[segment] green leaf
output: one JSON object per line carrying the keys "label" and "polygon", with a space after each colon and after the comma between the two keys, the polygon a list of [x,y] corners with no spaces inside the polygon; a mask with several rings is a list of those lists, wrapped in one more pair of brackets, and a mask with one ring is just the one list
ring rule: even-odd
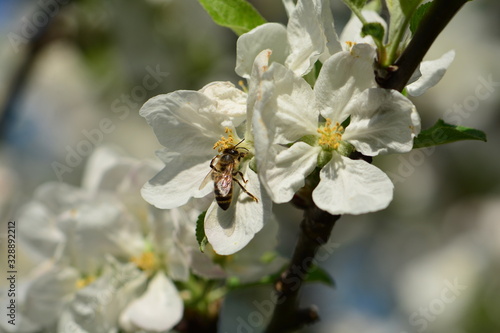
{"label": "green leaf", "polygon": [[208,242],[207,238],[205,234],[204,225],[204,221],[206,213],[206,211],[203,211],[198,217],[196,224],[196,238],[198,242],[199,246],[201,252],[204,252],[205,247]]}
{"label": "green leaf", "polygon": [[310,270],[309,274],[305,280],[305,282],[319,282],[331,287],[335,288],[336,285],[334,280],[328,272],[319,266],[313,265]]}
{"label": "green leaf", "polygon": [[384,28],[380,23],[376,22],[371,22],[373,23],[368,23],[363,25],[361,32],[361,36],[364,37],[368,35],[372,36],[375,39],[379,41],[379,43],[383,43],[385,32]]}
{"label": "green leaf", "polygon": [[[260,280],[248,283],[241,283],[240,279],[236,277],[233,277],[226,280],[226,285],[232,289],[252,287],[252,286],[267,285],[273,284],[281,278],[282,273],[287,267],[285,266],[280,270],[276,273],[265,276],[260,279]],[[308,274],[304,281],[305,282],[319,282],[331,287],[335,287],[336,285],[334,280],[327,271],[316,265],[312,265]]]}
{"label": "green leaf", "polygon": [[391,48],[390,55],[388,61],[391,63],[397,55],[399,46],[402,41],[411,18],[417,7],[423,0],[386,0],[387,5],[390,15],[389,38],[388,40]]}
{"label": "green leaf", "polygon": [[200,3],[216,23],[222,26],[232,29],[237,35],[241,35],[266,22],[266,21],[260,14],[251,4],[244,0],[199,0]]}
{"label": "green leaf", "polygon": [[364,6],[366,2],[366,0],[343,0],[346,5],[351,8],[353,7],[358,9],[361,10]]}
{"label": "green leaf", "polygon": [[411,18],[410,23],[410,30],[413,36],[421,21],[429,9],[432,4],[432,2],[428,2],[419,6]]}
{"label": "green leaf", "polygon": [[447,124],[443,120],[439,119],[434,126],[421,132],[414,140],[414,148],[421,148],[434,146],[464,140],[479,140],[485,142],[487,141],[485,132],[479,130],[456,125]]}

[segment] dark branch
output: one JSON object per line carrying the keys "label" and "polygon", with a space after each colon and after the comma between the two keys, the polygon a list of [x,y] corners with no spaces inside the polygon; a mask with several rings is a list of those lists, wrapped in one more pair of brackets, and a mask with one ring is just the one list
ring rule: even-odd
{"label": "dark branch", "polygon": [[275,285],[275,289],[277,294],[277,303],[270,323],[267,328],[266,333],[272,333],[287,332],[296,330],[319,319],[316,309],[313,307],[303,309],[299,309],[298,295],[303,282],[311,268],[314,262],[314,258],[319,248],[328,241],[333,227],[335,223],[340,217],[340,215],[332,215],[314,206],[305,210],[304,214],[304,218],[301,224],[301,231],[290,265],[283,273]]}
{"label": "dark branch", "polygon": [[[22,93],[25,85],[36,59],[43,49],[59,36],[61,33],[55,33],[53,26],[63,8],[70,4],[72,0],[68,0],[65,4],[59,4],[55,2],[59,7],[54,15],[48,15],[38,4],[30,18],[39,12],[43,13],[47,18],[47,23],[37,29],[31,38],[26,38],[23,36],[17,37],[26,39],[26,46],[22,50],[16,50],[24,53],[20,56],[24,58],[18,69],[14,74],[9,84],[9,89],[6,95],[6,99],[0,107],[0,139],[5,136],[7,125],[14,117],[15,105]],[[23,35],[20,31],[18,35]]]}
{"label": "dark branch", "polygon": [[437,37],[442,31],[453,17],[468,0],[435,0],[426,15],[422,20],[416,32],[405,50],[393,65],[387,69],[379,69],[377,72],[377,82],[382,88],[393,89],[402,91],[422,60],[425,55]]}

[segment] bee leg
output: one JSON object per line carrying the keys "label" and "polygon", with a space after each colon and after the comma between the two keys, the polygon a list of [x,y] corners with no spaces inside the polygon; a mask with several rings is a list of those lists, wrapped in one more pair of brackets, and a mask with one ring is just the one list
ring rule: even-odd
{"label": "bee leg", "polygon": [[220,156],[218,155],[216,156],[211,160],[210,165],[210,166],[214,171],[219,172],[221,171],[219,170],[218,170],[214,164],[215,159]]}
{"label": "bee leg", "polygon": [[240,171],[237,171],[233,174],[234,176],[239,175],[244,183],[245,185],[248,181],[247,179],[246,181],[243,175]]}
{"label": "bee leg", "polygon": [[257,197],[256,197],[247,190],[239,181],[239,180],[233,177],[233,179],[247,195],[251,197],[254,201],[258,202],[259,201]]}

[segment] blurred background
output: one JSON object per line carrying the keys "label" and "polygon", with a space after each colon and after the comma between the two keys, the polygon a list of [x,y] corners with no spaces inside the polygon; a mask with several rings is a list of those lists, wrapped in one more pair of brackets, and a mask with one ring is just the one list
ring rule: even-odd
{"label": "blurred background", "polygon": [[[395,185],[395,199],[387,210],[375,214],[342,217],[334,229],[332,240],[335,250],[318,264],[331,273],[336,282],[335,290],[320,284],[307,286],[302,292],[304,305],[317,304],[321,322],[304,330],[308,332],[457,332],[500,332],[500,177],[500,65],[499,2],[492,0],[468,2],[439,38],[425,59],[435,59],[453,48],[456,52],[455,60],[439,84],[422,96],[413,99],[422,117],[423,128],[430,127],[439,117],[453,123],[486,131],[488,142],[468,141],[417,151],[404,155],[379,157],[373,162],[389,174]],[[46,181],[60,181],[79,185],[86,159],[96,147],[105,144],[117,145],[138,159],[153,159],[155,150],[161,148],[153,133],[137,111],[149,97],[181,89],[197,90],[211,81],[230,81],[236,84],[240,78],[234,73],[236,36],[228,29],[216,26],[196,0],[99,1],[95,0],[57,1],[0,0],[0,169],[0,240],[4,245],[7,221],[16,219],[19,208],[30,199],[34,190]],[[274,207],[281,217],[280,252],[289,257],[302,213],[283,205]],[[287,18],[280,0],[261,0],[252,2],[268,21],[286,23]],[[332,5],[336,26],[341,29],[349,17],[349,11],[340,1],[334,0]],[[243,294],[231,301],[248,306],[255,295]]]}

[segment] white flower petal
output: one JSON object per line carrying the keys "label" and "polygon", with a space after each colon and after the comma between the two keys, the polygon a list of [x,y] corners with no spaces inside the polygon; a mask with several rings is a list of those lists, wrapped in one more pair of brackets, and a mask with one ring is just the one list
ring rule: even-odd
{"label": "white flower petal", "polygon": [[163,332],[169,330],[174,326],[182,319],[183,311],[183,302],[174,284],[165,276],[163,272],[158,272],[149,283],[146,292],[127,306],[120,316],[120,322],[121,326],[138,330],[144,330],[150,332]]}
{"label": "white flower petal", "polygon": [[116,332],[118,324],[119,315],[130,301],[136,298],[139,292],[144,290],[147,279],[146,274],[140,271],[132,263],[124,264],[119,263],[111,257],[108,257],[108,265],[104,267],[102,275],[91,283],[76,292],[73,296],[70,302],[66,306],[58,321],[58,332],[62,333],[75,331],[92,333],[96,332]]}
{"label": "white flower petal", "polygon": [[[151,241],[156,252],[163,254],[161,260],[166,269],[166,274],[175,281],[188,281],[190,266],[192,266],[192,254],[199,251],[199,246],[196,240],[195,233],[197,219],[201,212],[206,210],[214,197],[201,200],[192,200],[186,204],[178,208],[165,210],[155,209],[151,209],[152,217],[152,229]],[[214,189],[213,185],[208,188]]]}
{"label": "white flower petal", "polygon": [[71,295],[76,291],[76,285],[79,275],[75,269],[56,265],[48,265],[43,268],[40,275],[36,276],[33,281],[29,286],[26,295],[24,306],[24,314],[32,321],[43,326],[53,325],[66,303],[71,299]]}
{"label": "white flower petal", "polygon": [[325,0],[299,0],[288,22],[287,31],[288,38],[291,48],[291,53],[286,60],[287,67],[294,71],[297,75],[302,76],[308,73],[312,68],[317,60],[323,55],[327,57],[332,53],[341,49],[338,45],[337,38],[333,25],[333,19],[330,10],[329,1]]}
{"label": "white flower petal", "polygon": [[313,171],[317,164],[317,158],[321,148],[319,147],[313,147],[303,142],[297,142],[289,148],[279,146],[275,146],[269,149],[267,158],[265,164],[259,166],[259,175],[273,201],[277,203],[284,203],[290,201],[297,190],[304,186],[305,178]]}
{"label": "white flower petal", "polygon": [[[364,43],[369,44],[375,47],[376,46],[371,36],[361,37],[361,32],[363,25],[356,15],[352,14],[350,19],[344,28],[340,36],[340,40],[344,49],[349,51],[350,47],[346,42],[358,43]],[[363,10],[362,13],[363,17],[370,23],[378,22],[384,27],[384,31],[388,32],[387,28],[387,24],[383,18],[377,13],[373,11],[367,10]]]}
{"label": "white flower petal", "polygon": [[[278,245],[279,224],[272,216],[270,221],[266,223],[261,231],[257,233],[250,243],[234,256],[234,260],[228,261],[223,265],[227,276],[237,276],[240,282],[245,283],[254,282],[260,280],[263,276],[275,273],[286,264],[288,260],[280,256],[275,252]],[[263,263],[263,257],[274,253],[276,256],[272,261]]]}
{"label": "white flower petal", "polygon": [[102,267],[105,261],[105,254],[112,255],[116,258],[126,260],[140,252],[144,246],[139,223],[126,211],[126,207],[112,197],[99,195],[92,199],[78,204],[58,217],[58,226],[64,232],[66,239],[65,255],[74,267],[78,267],[82,273],[93,274]]}
{"label": "white flower petal", "polygon": [[284,6],[287,13],[287,16],[290,17],[294,11],[296,7],[295,0],[282,0],[282,2]]}
{"label": "white flower petal", "polygon": [[248,91],[247,108],[246,128],[245,133],[245,139],[250,141],[254,141],[253,137],[252,122],[255,104],[259,98],[261,100],[261,84],[262,78],[264,74],[269,68],[269,63],[272,52],[271,50],[267,49],[258,54],[253,65],[251,77],[249,81]]}
{"label": "white flower petal", "polygon": [[176,91],[171,93],[154,97],[146,102],[140,111],[140,115],[144,117],[153,129],[160,143],[170,152],[176,152],[181,154],[204,155],[211,151],[213,145],[220,137],[224,132],[227,119],[227,109],[218,109],[218,103],[204,94],[196,91]]}
{"label": "white flower petal", "polygon": [[216,102],[216,107],[218,114],[224,114],[228,120],[231,120],[235,127],[245,120],[247,105],[247,94],[234,86],[231,82],[213,82],[208,84],[201,89],[199,91]]}
{"label": "white flower petal", "polygon": [[387,207],[392,200],[393,194],[393,184],[385,173],[376,167],[362,160],[352,160],[338,154],[333,154],[332,160],[320,171],[320,182],[314,190],[312,195],[315,203],[319,208],[332,214],[352,214],[356,215],[381,210]]}
{"label": "white flower petal", "polygon": [[82,187],[91,190],[99,190],[100,184],[104,181],[103,177],[107,170],[119,163],[119,161],[124,158],[124,154],[115,147],[107,146],[98,146],[95,150],[90,157],[86,164],[85,171],[82,182]]}
{"label": "white flower petal", "polygon": [[[192,261],[191,269],[193,273],[199,276],[210,279],[219,279],[226,278],[227,274],[225,270],[219,265],[213,262],[211,258],[205,253],[200,252],[199,248],[195,249],[192,249],[191,253]],[[205,251],[206,253],[208,249],[206,247]]]}
{"label": "white flower petal", "polygon": [[256,57],[260,52],[266,49],[272,49],[272,54],[271,61],[280,63],[284,63],[286,58],[289,53],[289,45],[288,45],[286,28],[282,25],[277,23],[266,23],[240,36],[237,41],[237,53],[236,66],[235,70],[238,75],[245,78],[250,78],[253,64]]}
{"label": "white flower petal", "polygon": [[[147,183],[143,187],[141,191],[142,197],[148,202],[158,208],[163,209],[169,209],[178,207],[185,204],[193,197],[202,197],[214,190],[209,185],[200,190],[199,188],[204,178],[210,171],[210,161],[215,155],[206,158],[194,156],[183,156],[182,154],[173,156],[169,159],[165,156],[162,158],[166,164],[165,168],[161,171]],[[208,152],[213,151],[210,146]]]}
{"label": "white flower petal", "polygon": [[[127,211],[126,207],[114,196],[107,193],[96,193],[87,191],[61,183],[48,183],[37,189],[34,202],[27,206],[25,213],[29,219],[20,225],[20,232],[29,242],[32,247],[41,254],[47,256],[52,256],[79,268],[86,273],[93,273],[100,268],[104,261],[103,254],[109,253],[122,258],[127,258],[137,252],[143,245],[138,223]],[[42,230],[34,234],[33,230]]]}
{"label": "white flower petal", "polygon": [[356,44],[350,52],[344,51],[335,54],[327,60],[324,64],[316,82],[314,90],[316,99],[316,107],[325,118],[329,118],[334,122],[341,122],[349,116],[344,112],[344,108],[351,99],[365,89],[377,86],[375,80],[373,69],[374,50],[369,44]]}
{"label": "white flower petal", "polygon": [[342,51],[342,47],[334,25],[333,17],[330,6],[330,1],[326,0],[327,1],[323,0],[321,10],[321,24],[324,30],[324,35],[326,44],[326,48],[324,52],[320,56],[319,60],[323,63],[332,55],[338,52]]}
{"label": "white flower petal", "polygon": [[65,236],[59,229],[56,221],[54,218],[54,213],[49,210],[47,206],[39,202],[31,202],[23,207],[19,220],[24,222],[19,223],[19,232],[23,246],[27,245],[30,250],[32,250],[35,256],[41,256],[44,260],[55,256],[58,248],[64,246]]}
{"label": "white flower petal", "polygon": [[294,142],[305,135],[317,133],[318,112],[313,108],[314,104],[314,94],[309,84],[303,79],[295,75],[292,71],[277,63],[273,63],[270,67],[268,71],[264,73],[260,93],[261,100],[256,103],[254,112],[259,112],[263,122],[263,126],[272,126],[274,135],[273,141],[276,143],[285,143]]}
{"label": "white flower petal", "polygon": [[245,179],[249,181],[245,184],[242,183],[249,192],[258,198],[259,202],[256,202],[240,189],[238,184],[234,184],[233,191],[233,201],[227,210],[222,210],[214,201],[208,210],[205,219],[205,232],[209,242],[212,246],[215,252],[222,255],[230,255],[242,249],[254,236],[257,232],[261,230],[266,220],[270,215],[271,203],[260,183],[257,174],[246,166],[242,169]]}
{"label": "white flower petal", "polygon": [[[415,135],[415,125],[412,120],[412,115],[416,114],[415,107],[411,101],[395,90],[388,90],[377,88],[373,88],[364,91],[350,102],[346,108],[346,113],[351,114],[351,120],[344,133],[342,139],[347,141],[354,145],[356,149],[365,155],[374,156],[383,153],[402,153],[410,151],[413,146],[413,139]],[[418,118],[413,119],[416,122]]]}
{"label": "white flower petal", "polygon": [[444,75],[454,59],[455,55],[454,49],[442,55],[439,59],[429,61],[425,61],[420,64],[420,69],[421,77],[416,81],[410,84],[406,87],[409,94],[413,96],[419,96],[423,94],[426,90],[432,87],[438,83]]}

